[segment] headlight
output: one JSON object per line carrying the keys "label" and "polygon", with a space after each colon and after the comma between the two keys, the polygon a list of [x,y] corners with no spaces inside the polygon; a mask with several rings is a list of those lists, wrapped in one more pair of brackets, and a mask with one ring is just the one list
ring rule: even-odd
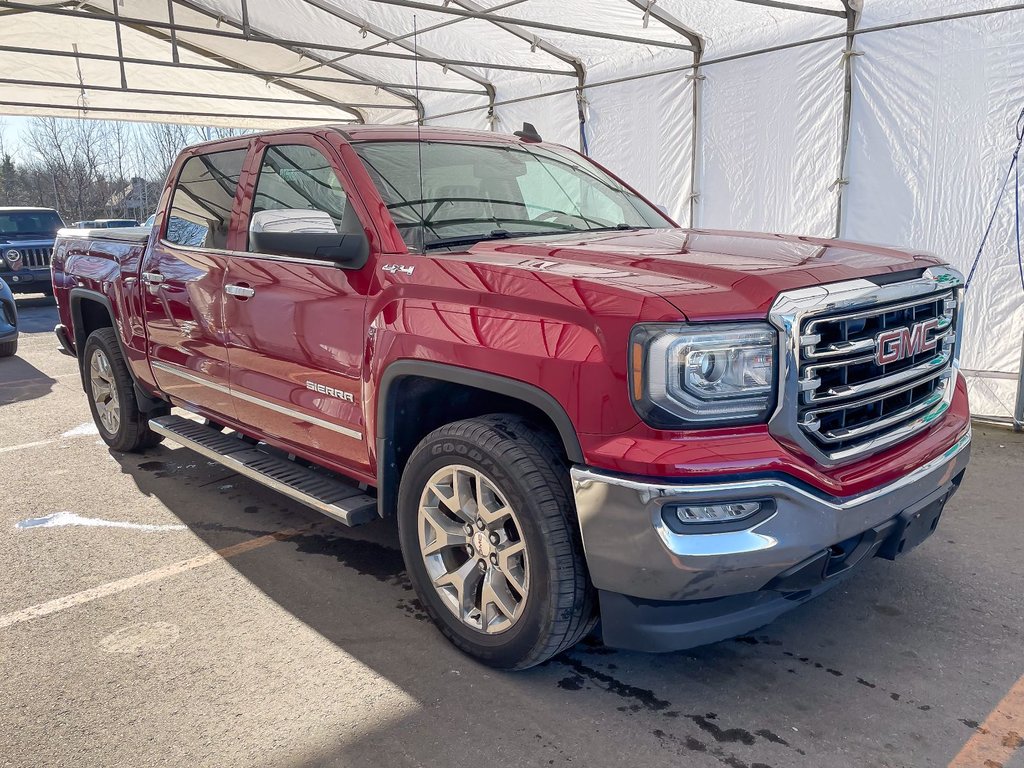
{"label": "headlight", "polygon": [[12,266],[20,262],[22,257],[21,253],[18,250],[12,249],[6,252],[4,256],[8,263]]}
{"label": "headlight", "polygon": [[732,323],[727,324],[652,324],[635,326],[631,339],[631,395],[635,407],[645,422],[655,427],[669,429],[691,426],[719,426],[731,424],[763,422],[767,417],[774,399],[776,331],[763,323]]}

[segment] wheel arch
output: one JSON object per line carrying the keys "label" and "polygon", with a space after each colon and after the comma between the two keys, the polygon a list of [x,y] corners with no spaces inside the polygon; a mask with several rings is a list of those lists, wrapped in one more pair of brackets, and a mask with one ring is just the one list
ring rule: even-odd
{"label": "wheel arch", "polygon": [[[558,437],[569,463],[584,463],[583,452],[572,421],[560,403],[549,393],[529,383],[490,373],[429,361],[401,359],[387,366],[378,384],[375,435],[379,515],[388,517],[396,510],[398,486],[408,455],[424,436],[437,427],[449,422],[496,412],[513,411],[546,423]],[[415,390],[414,403],[436,396],[444,397],[444,406],[430,409],[428,418],[401,420],[400,396],[407,396]]]}
{"label": "wheel arch", "polygon": [[[113,306],[109,298],[100,292],[85,288],[77,287],[69,290],[69,304],[72,320],[75,348],[78,359],[83,388],[85,387],[85,344],[90,334],[99,328],[108,327],[113,329],[122,356],[127,363],[129,358],[120,331],[116,322]],[[131,366],[127,365],[128,372],[131,377],[139,407],[145,413],[168,407],[163,399],[155,397],[142,387]]]}

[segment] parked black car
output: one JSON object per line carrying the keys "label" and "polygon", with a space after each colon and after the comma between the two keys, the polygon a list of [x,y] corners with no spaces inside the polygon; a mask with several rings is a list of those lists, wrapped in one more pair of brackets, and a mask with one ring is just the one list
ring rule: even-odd
{"label": "parked black car", "polygon": [[12,292],[6,282],[0,277],[0,358],[9,357],[16,354],[18,343],[17,308]]}
{"label": "parked black car", "polygon": [[37,292],[52,293],[50,265],[56,232],[65,226],[56,210],[45,208],[21,207],[0,207],[0,278],[7,282],[11,291],[16,293]]}

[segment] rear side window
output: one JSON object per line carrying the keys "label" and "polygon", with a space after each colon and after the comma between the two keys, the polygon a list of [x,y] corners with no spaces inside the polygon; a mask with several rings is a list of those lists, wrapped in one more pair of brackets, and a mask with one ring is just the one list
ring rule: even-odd
{"label": "rear side window", "polygon": [[173,195],[166,231],[166,240],[176,245],[224,250],[227,243],[230,217],[237,187],[247,153],[246,148],[194,156],[186,161],[179,175]]}

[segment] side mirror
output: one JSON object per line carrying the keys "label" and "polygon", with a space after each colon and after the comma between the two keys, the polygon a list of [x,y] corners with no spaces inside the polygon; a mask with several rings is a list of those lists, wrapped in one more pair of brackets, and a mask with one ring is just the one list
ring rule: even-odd
{"label": "side mirror", "polygon": [[249,248],[251,252],[333,261],[346,268],[357,269],[365,265],[369,254],[369,244],[364,232],[340,234],[329,213],[315,209],[271,209],[257,212],[252,215],[249,230]]}

